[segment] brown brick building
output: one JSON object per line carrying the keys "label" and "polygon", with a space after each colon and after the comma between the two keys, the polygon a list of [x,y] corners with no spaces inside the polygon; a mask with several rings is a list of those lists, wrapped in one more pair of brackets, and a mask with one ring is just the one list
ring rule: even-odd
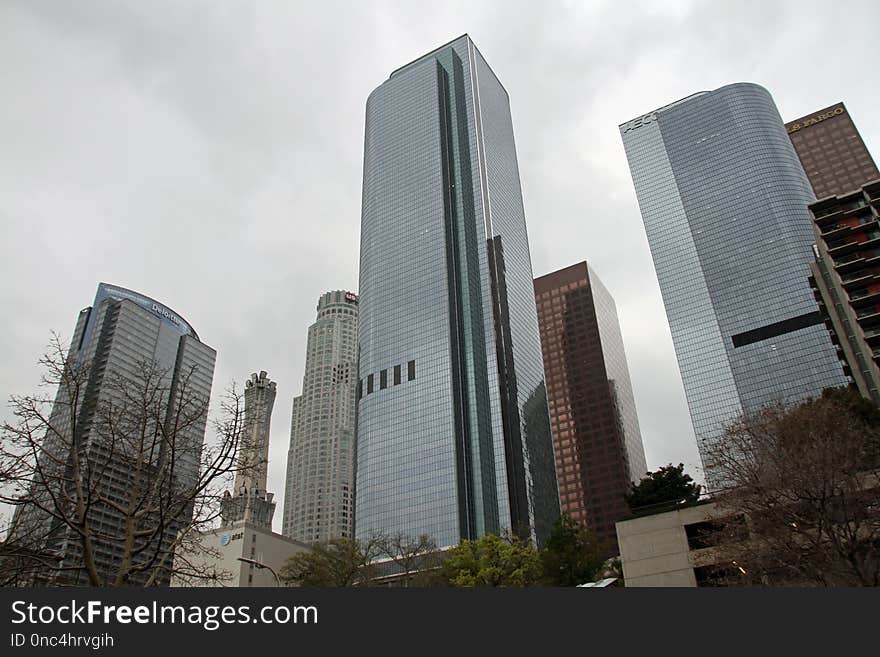
{"label": "brown brick building", "polygon": [[880,172],[842,102],[786,124],[788,133],[814,191],[816,198],[821,199],[834,195],[842,195],[858,189],[867,182],[880,178]]}
{"label": "brown brick building", "polygon": [[647,471],[632,390],[614,301],[587,263],[583,262],[535,279],[535,289],[562,510],[604,538],[615,540],[615,522],[629,514],[624,497],[632,481],[638,481]]}
{"label": "brown brick building", "polygon": [[810,279],[823,318],[843,364],[844,371],[865,398],[880,404],[880,247],[878,200],[880,193],[880,172],[842,102],[786,124],[789,135],[818,200],[809,206],[816,240]]}

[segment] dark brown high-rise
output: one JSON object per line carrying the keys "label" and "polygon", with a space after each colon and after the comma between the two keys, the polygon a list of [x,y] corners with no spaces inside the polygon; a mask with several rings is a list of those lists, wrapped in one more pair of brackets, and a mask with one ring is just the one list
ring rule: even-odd
{"label": "dark brown high-rise", "polygon": [[842,195],[858,189],[867,182],[880,178],[880,173],[846,108],[842,102],[786,124],[788,133],[814,191],[816,198],[821,199],[835,195]]}
{"label": "dark brown high-rise", "polygon": [[647,471],[632,390],[614,301],[588,264],[583,262],[535,279],[535,290],[562,511],[613,543],[615,536],[615,522],[629,513],[624,497],[632,481],[638,481]]}

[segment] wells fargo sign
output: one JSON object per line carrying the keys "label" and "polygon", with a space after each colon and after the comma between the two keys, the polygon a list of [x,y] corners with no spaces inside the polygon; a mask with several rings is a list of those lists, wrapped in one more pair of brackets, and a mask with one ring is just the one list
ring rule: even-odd
{"label": "wells fargo sign", "polygon": [[791,124],[787,127],[788,133],[792,133],[813,125],[838,115],[844,114],[845,110],[843,106],[838,106],[832,109],[819,114],[808,117],[801,121]]}

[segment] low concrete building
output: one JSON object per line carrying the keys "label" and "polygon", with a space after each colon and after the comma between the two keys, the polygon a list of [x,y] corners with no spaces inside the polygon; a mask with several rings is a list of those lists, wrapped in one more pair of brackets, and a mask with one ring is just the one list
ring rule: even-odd
{"label": "low concrete building", "polygon": [[187,552],[179,550],[175,552],[175,572],[192,572],[203,573],[198,579],[175,574],[170,585],[180,587],[208,586],[213,587],[273,587],[281,584],[275,578],[291,555],[310,550],[308,545],[276,533],[267,528],[245,521],[239,521],[201,535],[200,546]]}
{"label": "low concrete building", "polygon": [[716,569],[715,551],[705,538],[712,533],[713,515],[717,513],[714,502],[704,503],[647,516],[633,518],[616,523],[616,528],[622,569],[626,587],[693,587],[710,585]]}

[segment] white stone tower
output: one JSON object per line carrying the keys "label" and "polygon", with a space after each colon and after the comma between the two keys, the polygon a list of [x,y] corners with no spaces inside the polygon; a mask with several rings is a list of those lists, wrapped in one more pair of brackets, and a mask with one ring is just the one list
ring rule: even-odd
{"label": "white stone tower", "polygon": [[352,536],[354,507],[355,398],[357,382],[357,353],[358,297],[355,293],[339,290],[326,293],[319,298],[316,321],[309,327],[305,370],[301,395],[293,399],[293,406],[282,531],[285,536],[307,543],[321,542],[334,538]]}
{"label": "white stone tower", "polygon": [[245,422],[239,452],[239,470],[236,475],[233,493],[225,495],[222,505],[222,519],[224,526],[240,520],[246,520],[256,525],[271,528],[275,507],[274,494],[266,492],[270,423],[276,392],[276,383],[268,378],[266,370],[258,374],[253,373],[245,386]]}

